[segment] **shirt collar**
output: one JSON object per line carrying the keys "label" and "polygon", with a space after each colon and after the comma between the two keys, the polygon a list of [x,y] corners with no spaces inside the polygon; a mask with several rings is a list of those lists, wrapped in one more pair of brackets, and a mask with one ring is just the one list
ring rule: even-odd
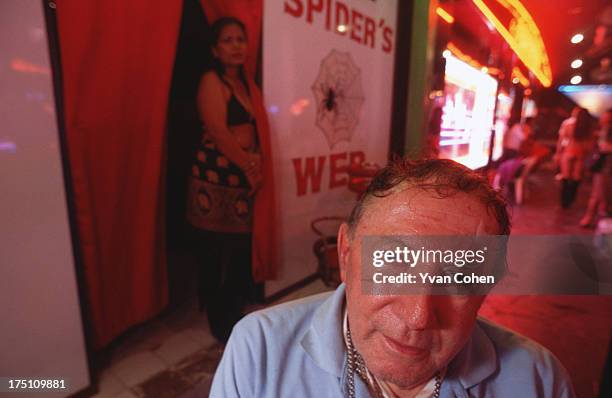
{"label": "shirt collar", "polygon": [[496,351],[493,343],[480,325],[483,320],[478,320],[473,329],[471,336],[466,345],[450,363],[447,378],[452,377],[458,379],[465,390],[483,381],[498,370],[498,360]]}
{"label": "shirt collar", "polygon": [[310,327],[302,339],[301,344],[303,348],[319,367],[328,372],[338,377],[342,377],[345,359],[345,349],[342,332],[342,311],[345,295],[345,285],[341,284],[321,305],[315,312],[312,319]]}
{"label": "shirt collar", "polygon": [[[345,285],[341,284],[321,305],[314,313],[310,327],[301,340],[301,345],[306,352],[320,368],[340,378],[343,376],[346,359],[346,351],[342,332],[343,310],[343,305],[345,297]],[[491,340],[480,326],[480,319],[476,324],[466,345],[449,364],[443,384],[459,382],[463,388],[467,389],[479,383],[497,371],[498,367],[496,350]]]}

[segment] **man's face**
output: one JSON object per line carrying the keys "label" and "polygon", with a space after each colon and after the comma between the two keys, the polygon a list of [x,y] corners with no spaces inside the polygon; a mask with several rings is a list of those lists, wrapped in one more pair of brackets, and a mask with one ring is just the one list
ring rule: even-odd
{"label": "man's face", "polygon": [[437,370],[444,368],[463,347],[468,340],[484,296],[431,296],[421,295],[377,296],[363,294],[361,287],[361,236],[372,235],[495,235],[499,230],[498,224],[477,199],[465,193],[457,193],[449,198],[437,199],[429,193],[412,189],[404,189],[384,198],[373,199],[367,206],[354,232],[353,240],[349,238],[346,224],[341,227],[338,243],[342,279],[345,284],[350,329],[354,344],[363,357],[368,368],[374,375],[401,388],[411,388],[429,380]]}

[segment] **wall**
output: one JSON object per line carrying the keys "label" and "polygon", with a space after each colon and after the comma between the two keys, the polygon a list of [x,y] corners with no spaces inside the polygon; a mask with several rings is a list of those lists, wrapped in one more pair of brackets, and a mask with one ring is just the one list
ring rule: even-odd
{"label": "wall", "polygon": [[0,377],[37,377],[66,379],[70,387],[68,391],[45,394],[45,397],[64,397],[87,387],[90,382],[88,372],[70,231],[54,98],[47,37],[42,2],[33,0],[4,0],[0,6],[0,109],[1,120],[0,129],[0,304]]}

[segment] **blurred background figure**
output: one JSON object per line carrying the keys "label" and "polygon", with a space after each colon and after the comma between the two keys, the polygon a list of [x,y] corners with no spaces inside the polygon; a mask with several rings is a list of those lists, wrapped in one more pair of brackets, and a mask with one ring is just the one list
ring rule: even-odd
{"label": "blurred background figure", "polygon": [[581,108],[576,112],[576,116],[574,120],[570,118],[563,123],[560,130],[555,158],[559,160],[560,168],[562,177],[561,182],[560,203],[562,208],[569,208],[575,199],[577,191],[583,175],[584,162],[591,148],[592,143],[591,122],[591,117],[586,109]]}
{"label": "blurred background figure", "polygon": [[532,117],[527,117],[523,122],[514,124],[513,126],[504,137],[504,152],[502,156],[492,184],[495,189],[501,190],[504,195],[513,199],[515,204],[522,204],[524,195],[524,188],[527,177],[536,170],[543,161],[548,158],[551,153],[550,149],[545,145],[537,141],[534,136],[534,123],[535,119]]}
{"label": "blurred background figure", "polygon": [[533,117],[527,117],[522,121],[518,122],[513,125],[504,136],[503,149],[503,153],[499,161],[500,164],[507,160],[519,157],[520,156],[521,146],[525,140],[531,136],[533,132]]}
{"label": "blurred background figure", "polygon": [[607,199],[606,194],[612,168],[612,159],[610,155],[612,152],[612,108],[601,115],[599,122],[599,128],[597,132],[597,141],[595,151],[591,163],[590,170],[593,174],[593,178],[591,191],[586,211],[583,217],[580,221],[580,226],[585,227],[590,227],[594,226],[598,214],[601,216],[607,216]]}
{"label": "blurred background figure", "polygon": [[563,120],[560,126],[558,131],[557,138],[556,151],[554,156],[554,160],[558,168],[559,172],[555,178],[560,181],[563,177],[561,170],[561,156],[565,147],[569,144],[569,134],[575,123],[578,115],[581,109],[579,106],[575,106],[572,110],[571,115],[567,119]]}
{"label": "blurred background figure", "polygon": [[214,69],[205,72],[201,80],[198,97],[198,107],[203,127],[203,134],[190,180],[188,204],[188,219],[195,230],[197,256],[199,264],[199,301],[201,310],[206,309],[212,333],[220,342],[226,341],[233,326],[242,316],[245,305],[255,297],[255,290],[251,269],[251,237],[253,196],[262,182],[261,165],[253,100],[256,86],[247,80],[243,67],[247,57],[247,38],[244,24],[237,19],[226,17],[218,20],[211,26]]}

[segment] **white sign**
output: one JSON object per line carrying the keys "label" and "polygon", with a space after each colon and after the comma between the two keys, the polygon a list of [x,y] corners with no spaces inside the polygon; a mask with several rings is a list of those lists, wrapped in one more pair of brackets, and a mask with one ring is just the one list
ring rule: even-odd
{"label": "white sign", "polygon": [[[359,0],[347,1],[325,0],[264,0],[263,68],[264,96],[270,120],[279,213],[279,227],[281,262],[281,281],[267,283],[267,294],[273,293],[317,271],[318,262],[312,247],[320,237],[310,227],[321,217],[348,216],[358,195],[348,189],[348,165],[366,162],[384,165],[387,161],[390,132],[397,3],[393,0]],[[336,235],[338,224],[320,222],[317,226],[330,236]]]}

